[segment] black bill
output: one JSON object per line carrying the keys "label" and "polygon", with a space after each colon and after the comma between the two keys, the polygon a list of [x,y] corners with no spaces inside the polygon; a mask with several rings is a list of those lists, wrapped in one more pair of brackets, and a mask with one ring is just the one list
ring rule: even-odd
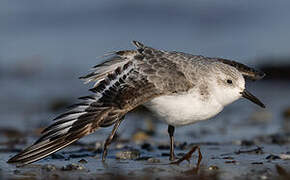
{"label": "black bill", "polygon": [[242,97],[243,97],[262,107],[263,108],[265,108],[265,106],[260,100],[245,89],[242,93],[241,91]]}

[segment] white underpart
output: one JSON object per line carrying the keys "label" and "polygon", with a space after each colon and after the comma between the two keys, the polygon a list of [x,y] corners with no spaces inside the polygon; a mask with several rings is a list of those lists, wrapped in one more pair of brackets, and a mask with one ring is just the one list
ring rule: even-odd
{"label": "white underpart", "polygon": [[144,104],[148,108],[156,114],[160,120],[164,121],[168,124],[175,126],[188,125],[200,121],[208,119],[218,114],[222,110],[224,106],[217,101],[213,96],[207,99],[203,99],[198,92],[194,88],[187,93],[180,95],[170,95],[158,97]]}

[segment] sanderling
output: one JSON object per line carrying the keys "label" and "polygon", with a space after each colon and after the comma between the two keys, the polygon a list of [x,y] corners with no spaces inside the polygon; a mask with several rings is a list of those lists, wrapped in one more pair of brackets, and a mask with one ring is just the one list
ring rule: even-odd
{"label": "sanderling", "polygon": [[170,160],[174,160],[174,139],[173,137],[175,126],[179,126],[192,124],[196,122],[208,119],[219,113],[227,105],[242,97],[246,98],[264,108],[264,104],[245,89],[245,77],[254,80],[258,80],[264,77],[264,73],[237,62],[225,59],[200,56],[193,55],[180,52],[174,52],[159,50],[146,46],[139,42],[132,41],[138,50],[124,50],[113,53],[111,58],[101,64],[97,65],[93,68],[93,72],[81,78],[87,82],[95,82],[91,95],[79,98],[81,102],[72,106],[69,111],[55,118],[56,122],[43,130],[43,135],[34,144],[10,159],[8,163],[20,163],[25,164],[33,162],[43,158],[65,147],[86,135],[90,134],[102,127],[114,125],[111,133],[105,142],[102,160],[106,160],[107,149],[125,115],[138,106],[143,105],[153,112],[158,118],[168,124],[168,131],[170,139]]}

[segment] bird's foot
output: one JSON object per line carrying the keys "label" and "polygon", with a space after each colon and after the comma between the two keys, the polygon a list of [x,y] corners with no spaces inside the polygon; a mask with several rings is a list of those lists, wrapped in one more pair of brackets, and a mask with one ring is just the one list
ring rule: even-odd
{"label": "bird's foot", "polygon": [[169,163],[172,164],[176,164],[178,165],[185,160],[189,162],[190,162],[190,158],[191,158],[193,153],[197,150],[198,152],[198,158],[197,167],[199,167],[202,159],[202,155],[200,149],[200,147],[198,146],[193,146],[195,147],[191,147],[193,148],[181,158],[176,161]]}

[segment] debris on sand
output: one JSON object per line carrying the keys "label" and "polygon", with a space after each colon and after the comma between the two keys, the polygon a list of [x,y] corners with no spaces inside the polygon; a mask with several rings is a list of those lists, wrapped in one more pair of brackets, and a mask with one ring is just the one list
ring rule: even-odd
{"label": "debris on sand", "polygon": [[250,164],[257,165],[262,165],[264,163],[262,162],[253,162]]}
{"label": "debris on sand", "polygon": [[279,154],[279,157],[284,160],[290,160],[290,154]]}
{"label": "debris on sand", "polygon": [[82,164],[86,164],[88,162],[84,159],[80,159],[82,160],[77,161]]}
{"label": "debris on sand", "polygon": [[284,160],[290,160],[290,154],[282,154],[276,155],[272,154],[268,156],[267,155],[266,159],[271,160],[281,159]]}
{"label": "debris on sand", "polygon": [[234,157],[228,156],[224,157],[221,159],[234,160]]}
{"label": "debris on sand", "polygon": [[147,161],[150,163],[160,163],[161,162],[160,159],[153,158],[149,158]]}
{"label": "debris on sand", "polygon": [[48,172],[55,171],[57,169],[55,165],[47,164],[43,166],[42,165],[42,169]]}
{"label": "debris on sand", "polygon": [[236,164],[238,162],[235,160],[231,160],[229,161],[225,161],[225,164]]}
{"label": "debris on sand", "polygon": [[245,153],[250,154],[263,154],[264,153],[261,147],[256,147],[258,148],[247,150],[240,150],[234,153],[237,154],[241,154]]}
{"label": "debris on sand", "polygon": [[130,159],[137,159],[139,158],[141,153],[140,152],[139,150],[133,149],[131,150],[127,150],[119,152],[117,152],[116,157],[116,159],[123,159],[121,160]]}
{"label": "debris on sand", "polygon": [[282,159],[280,157],[276,155],[270,154],[270,155],[266,157],[266,159],[271,160]]}
{"label": "debris on sand", "polygon": [[207,168],[210,170],[219,170],[219,167],[214,165],[212,165]]}
{"label": "debris on sand", "polygon": [[84,170],[85,168],[81,165],[73,163],[72,164],[68,164],[68,165],[62,167],[61,170],[63,171],[67,171],[80,170]]}

